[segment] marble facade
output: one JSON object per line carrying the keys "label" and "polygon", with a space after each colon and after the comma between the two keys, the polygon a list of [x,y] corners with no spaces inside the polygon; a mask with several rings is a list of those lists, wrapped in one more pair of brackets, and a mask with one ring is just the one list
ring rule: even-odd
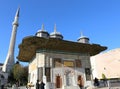
{"label": "marble facade", "polygon": [[[42,81],[46,83],[46,89],[50,89],[50,87],[52,87],[51,89],[55,88],[56,89],[69,89],[67,88],[71,87],[75,89],[79,89],[78,82],[79,82],[79,78],[83,86],[85,86],[90,83],[89,82],[91,79],[90,68],[91,70],[90,61],[90,56],[87,54],[78,54],[66,53],[62,53],[52,52],[54,53],[48,52],[39,52],[39,49],[37,53],[36,51],[36,56],[31,62],[29,66],[29,82],[32,82],[34,86],[35,84],[37,79],[40,80],[44,80]],[[85,72],[88,70],[88,73]],[[39,76],[34,76],[37,75]]]}

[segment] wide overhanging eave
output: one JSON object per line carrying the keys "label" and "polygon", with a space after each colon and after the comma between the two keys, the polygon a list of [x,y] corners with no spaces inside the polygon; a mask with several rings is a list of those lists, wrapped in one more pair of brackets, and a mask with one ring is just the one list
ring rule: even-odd
{"label": "wide overhanging eave", "polygon": [[26,62],[30,61],[35,55],[36,54],[36,50],[41,49],[56,51],[68,52],[81,53],[88,53],[92,56],[97,54],[107,49],[107,47],[101,46],[97,44],[85,44],[76,42],[68,41],[57,39],[51,38],[47,39],[34,36],[28,36],[30,37],[25,37],[22,41],[22,42],[19,46],[20,52],[19,50],[18,60]]}

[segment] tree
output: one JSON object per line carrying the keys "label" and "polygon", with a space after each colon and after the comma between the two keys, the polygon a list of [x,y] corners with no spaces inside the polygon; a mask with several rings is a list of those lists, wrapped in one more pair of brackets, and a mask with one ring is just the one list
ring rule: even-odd
{"label": "tree", "polygon": [[27,81],[28,72],[27,67],[23,67],[19,62],[15,62],[17,63],[13,66],[13,75],[15,80],[17,81],[18,85],[18,87],[21,83],[21,80],[23,84],[24,82],[23,83],[24,80]]}
{"label": "tree", "polygon": [[13,75],[13,71],[11,69],[10,74],[8,77],[8,83],[13,84],[15,83],[15,80]]}
{"label": "tree", "polygon": [[28,80],[28,66],[24,66],[26,67],[22,66],[17,60],[16,64],[14,64],[14,65],[11,71],[10,70],[10,75],[8,77],[8,83],[12,84],[17,83],[19,87],[20,83],[22,85],[27,84]]}
{"label": "tree", "polygon": [[24,69],[24,73],[22,79],[22,83],[27,84],[28,80],[28,66],[25,66]]}
{"label": "tree", "polygon": [[13,67],[13,75],[15,80],[17,81],[18,85],[19,86],[21,78],[23,77],[24,71],[22,66],[17,62],[16,63]]}

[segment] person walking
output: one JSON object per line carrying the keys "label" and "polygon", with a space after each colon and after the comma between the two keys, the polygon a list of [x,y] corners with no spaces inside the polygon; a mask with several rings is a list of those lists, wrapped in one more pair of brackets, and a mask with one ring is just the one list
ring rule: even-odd
{"label": "person walking", "polygon": [[78,85],[80,89],[83,89],[84,85],[84,82],[82,76],[79,76],[78,79]]}
{"label": "person walking", "polygon": [[96,78],[95,76],[94,82],[94,86],[97,86],[98,88],[99,84],[98,78]]}
{"label": "person walking", "polygon": [[39,85],[39,80],[37,80],[36,85],[36,89],[40,89],[39,87],[40,83]]}
{"label": "person walking", "polygon": [[39,86],[40,88],[41,89],[46,89],[44,88],[45,84],[42,80]]}

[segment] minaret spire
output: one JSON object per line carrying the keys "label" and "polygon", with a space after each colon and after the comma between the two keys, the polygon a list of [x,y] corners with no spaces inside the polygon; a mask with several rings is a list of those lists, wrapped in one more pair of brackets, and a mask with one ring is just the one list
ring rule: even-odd
{"label": "minaret spire", "polygon": [[15,61],[14,60],[14,51],[16,38],[17,30],[17,28],[19,24],[18,25],[19,16],[20,8],[18,8],[16,12],[16,14],[12,25],[13,25],[11,37],[10,42],[8,53],[4,64],[2,69],[4,72],[8,72],[9,73],[13,66]]}
{"label": "minaret spire", "polygon": [[14,17],[13,25],[20,25],[18,24],[19,16],[20,8],[18,8],[16,12],[15,19]]}
{"label": "minaret spire", "polygon": [[18,8],[16,13],[16,17],[19,17],[20,8]]}

